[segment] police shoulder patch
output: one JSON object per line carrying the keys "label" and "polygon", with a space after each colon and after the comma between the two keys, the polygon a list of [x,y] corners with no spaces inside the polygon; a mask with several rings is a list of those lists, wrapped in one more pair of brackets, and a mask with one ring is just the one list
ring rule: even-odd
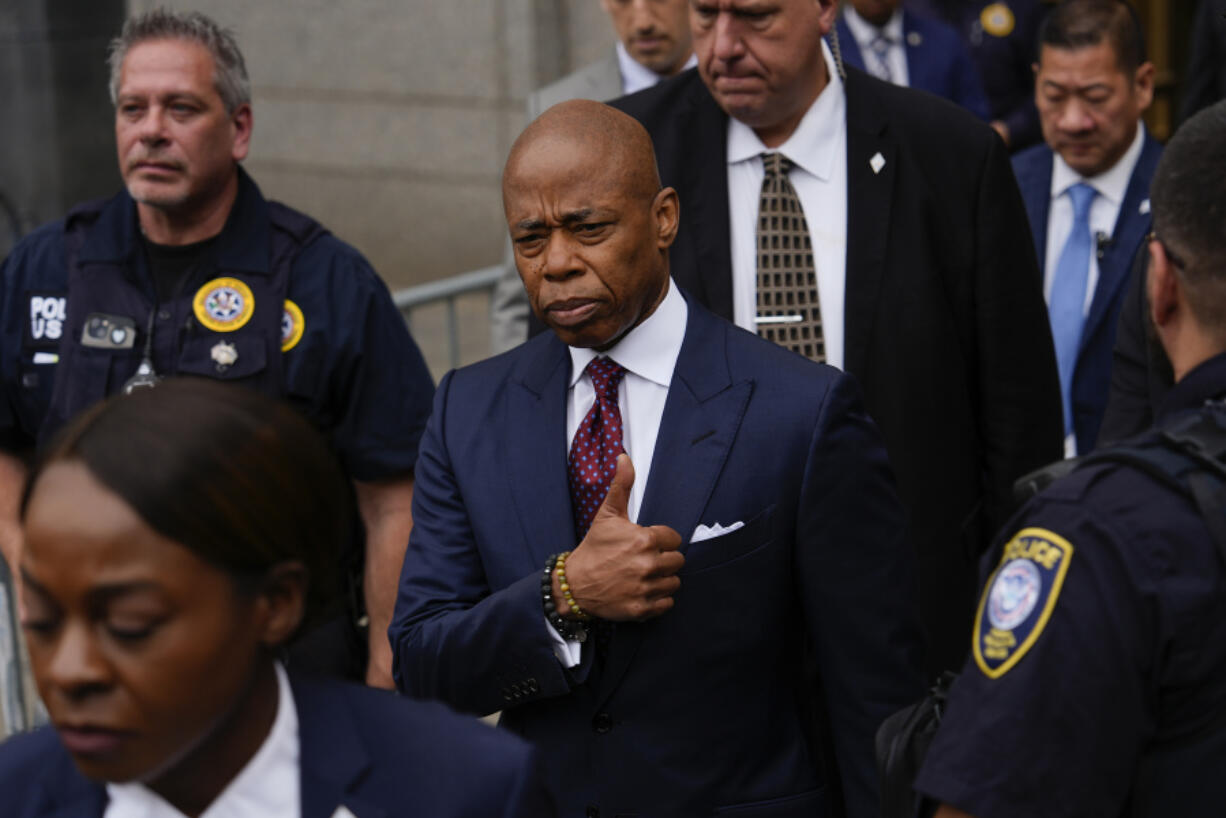
{"label": "police shoulder patch", "polygon": [[196,318],[206,327],[217,332],[229,332],[238,330],[248,322],[254,313],[255,301],[251,289],[241,280],[229,277],[223,277],[209,281],[198,290],[193,299],[193,308]]}
{"label": "police shoulder patch", "polygon": [[980,24],[985,32],[992,36],[1002,38],[1007,36],[1013,32],[1015,25],[1015,17],[1011,9],[1003,2],[994,2],[984,8],[980,15]]}
{"label": "police shoulder patch", "polygon": [[987,583],[976,616],[973,655],[980,670],[991,679],[999,678],[1018,663],[1039,637],[1050,617],[1063,584],[1074,549],[1067,540],[1046,529],[1031,527],[1020,531],[1005,545],[1000,564]]}
{"label": "police shoulder patch", "polygon": [[288,351],[298,344],[302,337],[305,329],[304,315],[298,305],[291,300],[287,299],[284,304],[281,326],[281,348],[283,352]]}

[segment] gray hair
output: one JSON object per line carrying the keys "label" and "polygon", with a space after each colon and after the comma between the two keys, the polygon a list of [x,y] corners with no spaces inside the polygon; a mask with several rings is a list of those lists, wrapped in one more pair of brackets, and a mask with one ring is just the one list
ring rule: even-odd
{"label": "gray hair", "polygon": [[119,36],[111,41],[108,58],[110,73],[110,96],[113,104],[117,102],[122,64],[131,47],[143,42],[172,39],[184,40],[202,45],[210,52],[215,65],[214,84],[228,114],[232,113],[241,105],[251,103],[251,87],[244,60],[233,31],[220,26],[210,18],[200,12],[178,12],[165,9],[156,9],[127,20]]}

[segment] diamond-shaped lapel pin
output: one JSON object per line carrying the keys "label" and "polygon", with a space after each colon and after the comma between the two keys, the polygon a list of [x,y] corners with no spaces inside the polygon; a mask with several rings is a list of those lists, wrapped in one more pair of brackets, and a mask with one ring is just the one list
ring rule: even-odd
{"label": "diamond-shaped lapel pin", "polygon": [[886,163],[885,159],[881,153],[877,151],[871,158],[869,164],[875,174],[879,173]]}
{"label": "diamond-shaped lapel pin", "polygon": [[1139,214],[1144,215],[1149,214],[1151,210],[1151,206],[1150,199],[1146,198],[1140,203],[1139,210]]}

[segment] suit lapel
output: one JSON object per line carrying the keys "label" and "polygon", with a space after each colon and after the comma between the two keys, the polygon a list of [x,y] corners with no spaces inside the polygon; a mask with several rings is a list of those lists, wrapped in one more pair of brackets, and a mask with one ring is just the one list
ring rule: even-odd
{"label": "suit lapel", "polygon": [[929,91],[944,97],[944,90],[935,74],[938,64],[937,60],[926,49],[926,38],[917,25],[915,16],[903,10],[903,47],[906,61],[909,87]]}
{"label": "suit lapel", "polygon": [[[680,132],[693,137],[686,143],[677,172],[676,186],[688,194],[681,207],[683,230],[696,255],[691,269],[676,265],[677,281],[682,290],[692,294],[716,314],[731,319],[733,314],[729,211],[727,179],[727,117],[714,101],[700,80],[692,83],[692,92],[684,102],[680,117],[685,124]],[[666,176],[665,184],[673,184]]]}
{"label": "suit lapel", "polygon": [[861,70],[865,70],[864,59],[857,42],[846,22],[844,13],[840,12],[836,25],[840,50],[845,65],[849,65]]}
{"label": "suit lapel", "polygon": [[566,405],[570,361],[566,346],[550,332],[530,342],[508,385],[505,414],[499,427],[508,430],[506,445],[508,477],[531,563],[540,566],[549,554],[575,545],[575,532],[567,476]]}
{"label": "suit lapel", "polygon": [[1130,178],[1112,235],[1112,240],[1099,260],[1099,276],[1081,339],[1083,347],[1110,311],[1110,307],[1129,275],[1133,259],[1151,223],[1149,208],[1141,205],[1148,202],[1150,181],[1161,153],[1161,147],[1146,133],[1144,139],[1144,147]]}
{"label": "suit lapel", "polygon": [[846,84],[848,213],[845,271],[845,370],[854,374],[866,370],[873,326],[884,270],[886,249],[889,244],[891,207],[897,161],[897,146],[888,131],[887,121],[870,78],[853,68],[848,68]]}
{"label": "suit lapel", "polygon": [[[741,423],[754,385],[749,380],[733,384],[726,356],[726,334],[731,327],[689,300],[686,333],[669,389],[638,521],[640,525],[666,525],[676,530],[687,544],[707,505]],[[610,696],[630,665],[642,639],[645,626],[639,623],[620,623],[617,629],[599,685],[597,700],[602,703]]]}
{"label": "suit lapel", "polygon": [[291,676],[291,684],[299,721],[302,818],[330,818],[343,805],[358,818],[386,818],[387,812],[382,806],[365,801],[352,792],[371,767],[372,760],[364,743],[354,727],[348,702],[336,685],[331,685]]}

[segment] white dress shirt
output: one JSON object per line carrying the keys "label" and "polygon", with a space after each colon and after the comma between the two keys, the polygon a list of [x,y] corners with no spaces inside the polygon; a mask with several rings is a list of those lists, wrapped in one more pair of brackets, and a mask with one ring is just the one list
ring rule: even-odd
{"label": "white dress shirt", "polygon": [[[628,517],[634,523],[637,519],[650,472],[657,436],[674,370],[681,348],[688,318],[688,305],[670,279],[666,296],[651,315],[606,352],[570,346],[571,370],[567,402],[567,429],[568,451],[580,424],[595,403],[595,390],[590,377],[585,372],[587,365],[598,356],[606,356],[627,370],[618,390],[618,404],[622,419],[623,446],[634,467],[635,477],[628,502]],[[562,639],[553,627],[549,626],[555,653],[565,666],[572,667],[579,663],[580,643]]]}
{"label": "white dress shirt", "polygon": [[[829,48],[823,40],[822,45],[829,81],[790,137],[777,150],[795,164],[788,176],[800,199],[812,239],[827,363],[842,369],[844,361],[844,306],[847,217],[847,158],[846,98],[842,79],[837,74]],[[727,136],[727,163],[734,321],[738,325],[756,333],[756,227],[764,170],[760,155],[769,150],[748,125],[730,117]]]}
{"label": "white dress shirt", "polygon": [[909,74],[904,43],[903,12],[901,8],[896,9],[885,25],[878,27],[862,18],[851,5],[846,4],[843,11],[845,21],[855,40],[868,73],[883,79],[888,79],[881,70],[878,58],[872,44],[879,33],[883,34],[889,39],[889,46],[886,52],[886,60],[890,73],[888,81],[901,86],[909,86]]}
{"label": "white dress shirt", "polygon": [[[616,44],[616,51],[619,69],[622,81],[622,89],[624,94],[629,94],[652,87],[666,77],[655,72],[638,62],[630,55],[621,41]],[[684,71],[696,65],[696,55],[692,54],[680,70]]]}
{"label": "white dress shirt", "polygon": [[[1127,188],[1143,147],[1144,125],[1139,123],[1134,140],[1121,158],[1113,167],[1095,177],[1083,177],[1070,167],[1058,154],[1054,154],[1051,181],[1051,200],[1049,209],[1044,274],[1044,298],[1050,306],[1051,285],[1061,253],[1072,229],[1073,209],[1067,189],[1080,182],[1085,182],[1094,188],[1098,194],[1092,203],[1089,217],[1091,234],[1109,239],[1112,235]],[[1091,252],[1083,312],[1088,315],[1099,276],[1097,253]]]}
{"label": "white dress shirt", "polygon": [[[297,713],[290,684],[285,671],[278,662],[275,666],[278,694],[277,713],[270,732],[256,753],[199,818],[293,818],[301,815],[300,769],[299,764],[300,749]],[[186,818],[183,814],[142,783],[107,784],[109,803],[102,818]]]}

